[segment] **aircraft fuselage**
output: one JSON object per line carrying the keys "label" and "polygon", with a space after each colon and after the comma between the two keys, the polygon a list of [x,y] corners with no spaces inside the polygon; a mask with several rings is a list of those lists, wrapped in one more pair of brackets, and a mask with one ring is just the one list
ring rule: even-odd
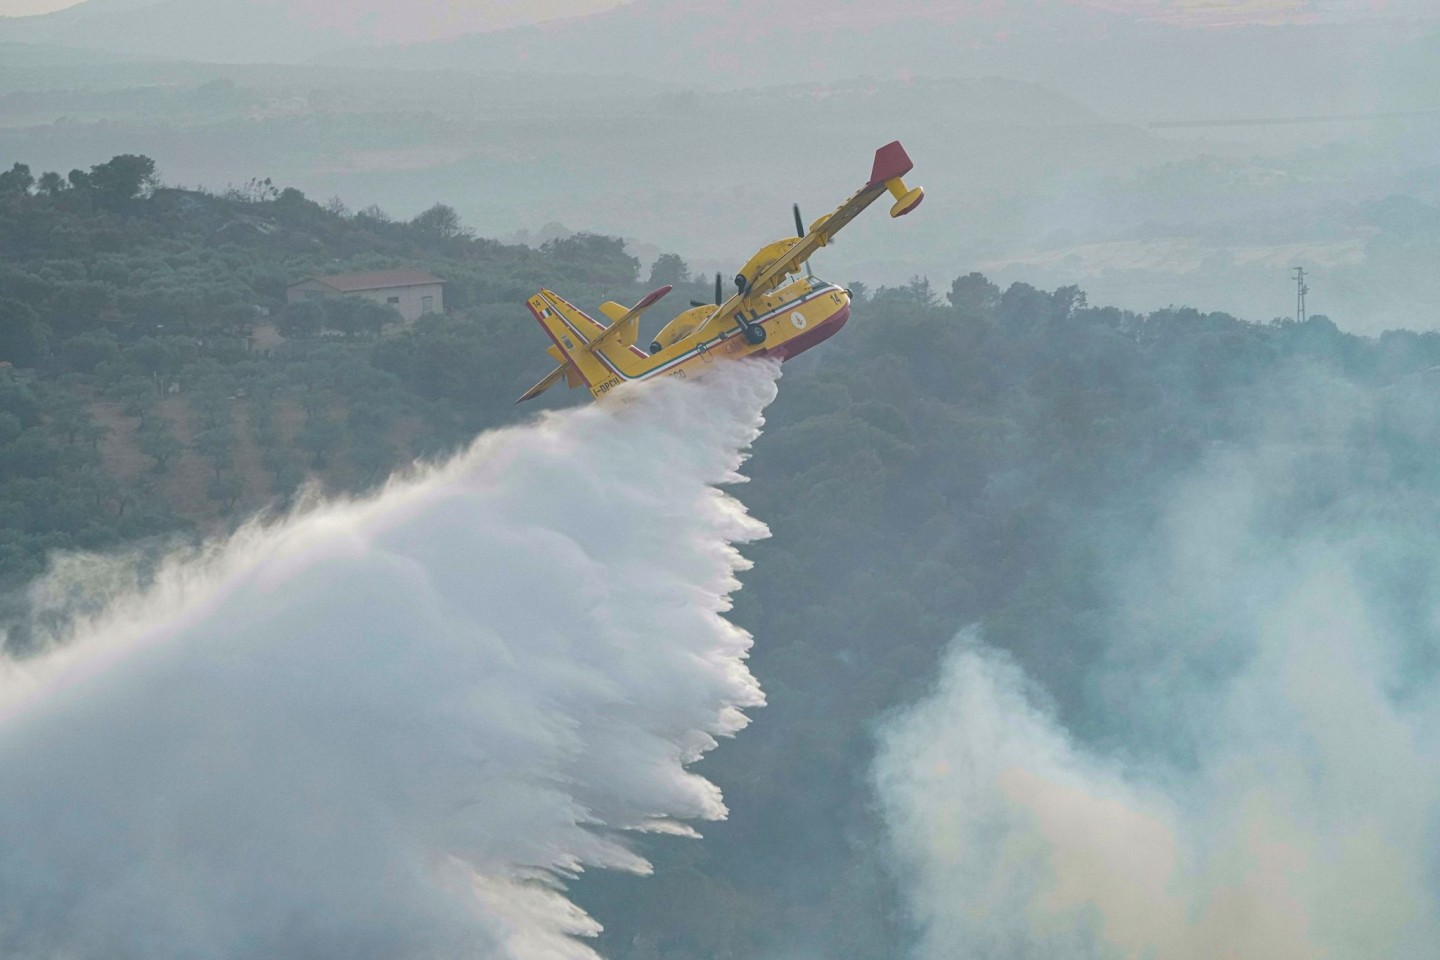
{"label": "aircraft fuselage", "polygon": [[647,353],[636,344],[641,316],[674,288],[663,285],[630,306],[607,300],[599,309],[612,323],[602,324],[546,288],[530,298],[527,305],[553,344],[546,351],[558,366],[518,398],[517,403],[534,398],[563,380],[571,387],[586,386],[595,397],[603,397],[627,383],[667,376],[686,378],[703,372],[718,360],[768,356],[786,360],[831,337],[848,320],[851,297],[845,289],[809,275],[809,257],[829,245],[840,230],[886,192],[892,197],[891,218],[909,215],[924,199],[924,189],[903,182],[914,165],[898,139],[876,149],[869,179],[837,208],[805,227],[798,204],[793,207],[796,234],[762,246],[735,274],[735,293],[723,298],[721,274],[716,274],[715,305],[693,303],[660,329]]}
{"label": "aircraft fuselage", "polygon": [[[631,344],[613,343],[601,345],[589,355],[594,360],[579,371],[593,396],[602,397],[623,384],[667,376],[683,379],[699,375],[717,361],[766,356],[786,360],[833,336],[849,318],[851,296],[843,287],[806,275],[748,300],[743,313],[750,324],[766,331],[763,343],[751,344],[734,318],[702,323],[696,331],[651,355]],[[579,342],[591,340],[607,328],[550,291],[542,291],[529,301],[530,309],[545,327],[545,316],[558,318],[564,327]],[[558,340],[555,346],[566,349]]]}

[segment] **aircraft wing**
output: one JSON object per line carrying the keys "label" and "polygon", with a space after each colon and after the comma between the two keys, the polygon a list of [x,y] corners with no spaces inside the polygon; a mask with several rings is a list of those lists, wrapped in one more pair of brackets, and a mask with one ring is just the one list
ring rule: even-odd
{"label": "aircraft wing", "polygon": [[778,259],[769,265],[750,282],[749,287],[762,291],[768,290],[773,283],[785,275],[793,272],[819,249],[827,245],[837,233],[867,207],[887,191],[897,198],[891,212],[892,217],[904,216],[923,200],[923,190],[916,188],[907,190],[901,178],[913,168],[913,164],[898,140],[877,149],[869,182],[828,215],[816,221],[805,235]]}
{"label": "aircraft wing", "polygon": [[[621,316],[613,321],[600,335],[590,342],[589,349],[593,351],[606,342],[617,337],[629,326],[634,325],[646,310],[674,289],[671,285],[665,285],[648,294]],[[633,344],[634,336],[629,339]]]}

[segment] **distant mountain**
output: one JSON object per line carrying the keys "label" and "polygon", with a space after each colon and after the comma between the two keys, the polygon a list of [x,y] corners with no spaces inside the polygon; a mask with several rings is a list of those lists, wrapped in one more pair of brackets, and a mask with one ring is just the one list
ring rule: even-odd
{"label": "distant mountain", "polygon": [[1154,119],[1440,107],[1431,94],[1438,76],[1434,34],[1438,19],[1354,16],[1275,25],[1251,22],[1202,30],[1180,12],[1227,5],[1168,5],[1146,0],[1044,0],[1023,4],[980,3],[975,0],[786,0],[638,0],[601,13],[475,36],[326,56],[326,62],[424,69],[523,70],[552,73],[619,73],[714,87],[753,87],[854,77],[995,76],[1037,83],[1067,92],[1110,115]]}
{"label": "distant mountain", "polygon": [[382,0],[88,0],[71,8],[39,16],[0,18],[0,42],[50,44],[131,54],[222,62],[298,61],[336,50],[445,39],[585,14],[612,7],[623,0],[408,0],[403,4]]}
{"label": "distant mountain", "polygon": [[372,65],[509,68],[516,67],[566,73],[615,71],[749,86],[888,71],[905,66],[920,74],[952,72],[934,56],[970,58],[972,52],[1008,42],[994,37],[1020,26],[1028,34],[1073,35],[1076,30],[1091,32],[1128,19],[1053,1],[1053,12],[1041,15],[1033,11],[989,11],[969,0],[792,0],[777,4],[766,0],[638,0],[605,12],[477,36],[388,48],[365,56]]}

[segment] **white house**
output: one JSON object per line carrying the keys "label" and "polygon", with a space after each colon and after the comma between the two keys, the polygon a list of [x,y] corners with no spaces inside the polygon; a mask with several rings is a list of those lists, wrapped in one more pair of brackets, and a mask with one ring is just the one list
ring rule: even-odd
{"label": "white house", "polygon": [[443,312],[443,280],[424,271],[413,269],[398,269],[356,274],[310,277],[290,285],[287,290],[287,302],[342,296],[358,296],[393,306],[408,323],[426,314]]}

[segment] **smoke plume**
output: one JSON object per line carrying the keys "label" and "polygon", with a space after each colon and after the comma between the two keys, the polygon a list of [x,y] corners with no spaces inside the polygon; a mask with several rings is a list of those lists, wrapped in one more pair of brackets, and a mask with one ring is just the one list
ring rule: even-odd
{"label": "smoke plume", "polygon": [[774,393],[775,368],[745,363],[694,384],[660,384],[615,407],[586,406],[483,436],[455,460],[397,481],[372,499],[318,504],[283,522],[249,527],[203,554],[169,564],[153,588],[121,597],[78,628],[69,642],[31,661],[0,661],[0,955],[15,960],[47,958],[491,958],[566,960],[594,956],[579,939],[599,926],[563,896],[563,880],[589,867],[647,872],[624,831],[694,832],[685,822],[726,816],[718,789],[684,767],[747,722],[741,711],[763,702],[745,661],[751,638],[723,618],[744,562],[733,545],[767,535],[717,484],[730,483]]}
{"label": "smoke plume", "polygon": [[1434,841],[1440,805],[1440,702],[1437,698],[1437,567],[1432,388],[1428,383],[1405,383],[1371,394],[1308,374],[1288,381],[1248,443],[1217,451],[1170,493],[1162,524],[1110,572],[1109,644],[1090,674],[1077,678],[1093,708],[1081,737],[1066,726],[1015,662],[970,630],[956,639],[934,692],[887,724],[874,773],[926,960],[1034,957],[1213,958],[1418,958],[1432,956],[1440,934]]}

